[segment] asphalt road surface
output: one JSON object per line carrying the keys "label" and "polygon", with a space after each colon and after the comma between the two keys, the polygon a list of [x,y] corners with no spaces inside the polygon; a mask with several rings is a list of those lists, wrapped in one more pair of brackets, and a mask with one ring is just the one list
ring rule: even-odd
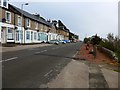
{"label": "asphalt road surface", "polygon": [[39,88],[44,87],[46,83],[47,83],[54,78],[55,78],[56,75],[59,74],[62,69],[71,61],[73,57],[79,49],[82,43],[72,43],[68,44],[56,45],[42,47],[34,48],[33,48],[22,50],[10,52],[4,52],[2,55],[2,61],[0,61],[1,64],[2,62],[2,76],[3,74],[2,81],[2,88]]}

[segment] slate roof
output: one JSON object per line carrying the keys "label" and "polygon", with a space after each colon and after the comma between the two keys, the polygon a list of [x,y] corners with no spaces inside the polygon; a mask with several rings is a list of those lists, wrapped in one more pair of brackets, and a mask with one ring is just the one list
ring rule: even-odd
{"label": "slate roof", "polygon": [[64,30],[66,32],[70,32],[70,31],[59,19],[58,22],[58,29]]}
{"label": "slate roof", "polygon": [[23,10],[19,8],[17,8],[17,7],[10,4],[9,3],[9,7],[12,7],[13,8],[21,14],[23,14],[23,16],[31,19],[39,22],[40,23],[44,24],[48,26],[51,26],[51,24],[42,18],[40,17],[38,17]]}
{"label": "slate roof", "polygon": [[64,26],[59,26],[58,29],[64,30],[66,32],[70,32],[70,30],[66,28],[65,30]]}

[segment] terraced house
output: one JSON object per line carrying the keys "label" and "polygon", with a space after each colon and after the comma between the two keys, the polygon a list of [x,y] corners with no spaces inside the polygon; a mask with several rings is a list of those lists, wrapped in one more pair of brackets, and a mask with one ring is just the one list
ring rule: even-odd
{"label": "terraced house", "polygon": [[57,37],[61,40],[69,40],[69,34],[70,30],[66,28],[66,26],[61,22],[63,21],[58,20],[58,24],[57,27],[58,25],[57,32],[59,37]]}
{"label": "terraced house", "polygon": [[58,21],[54,20],[50,21],[47,21],[42,17],[38,14],[31,14],[26,11],[23,10],[12,5],[8,3],[8,0],[1,0],[0,5],[0,41],[2,44],[11,43],[25,44],[28,43],[36,43],[47,42],[47,41],[56,39],[61,40],[68,40],[69,38],[69,29],[67,29],[65,25],[59,20]]}

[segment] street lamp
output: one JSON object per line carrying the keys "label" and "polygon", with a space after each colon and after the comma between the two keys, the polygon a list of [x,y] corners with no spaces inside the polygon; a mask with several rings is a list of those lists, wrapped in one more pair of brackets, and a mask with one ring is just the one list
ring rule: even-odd
{"label": "street lamp", "polygon": [[[23,6],[26,5],[26,6],[30,4],[26,3],[23,3],[25,4],[21,4],[21,11],[22,9],[21,18],[21,30],[20,34],[21,44],[23,41],[23,30],[22,25],[23,27],[22,21],[23,23],[22,19],[23,21]],[[25,31],[24,33],[24,44],[25,42]]]}

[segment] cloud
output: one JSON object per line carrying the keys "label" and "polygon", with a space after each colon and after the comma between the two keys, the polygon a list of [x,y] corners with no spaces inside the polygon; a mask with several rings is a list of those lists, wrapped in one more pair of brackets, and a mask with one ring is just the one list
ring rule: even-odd
{"label": "cloud", "polygon": [[[87,33],[88,36],[90,36],[97,33],[99,35],[102,37],[107,37],[105,36],[109,33],[114,33],[116,36],[118,33],[118,3],[114,2],[78,2],[80,3],[75,2],[71,3],[63,2],[57,3],[59,2],[54,2],[48,3],[44,2],[34,3],[36,2],[31,2],[29,6],[24,7],[25,10],[30,12],[33,13],[39,13],[47,19],[51,19],[62,20],[65,25],[73,32],[80,35],[80,38],[83,39]],[[17,3],[13,3],[18,6],[21,4]]]}

